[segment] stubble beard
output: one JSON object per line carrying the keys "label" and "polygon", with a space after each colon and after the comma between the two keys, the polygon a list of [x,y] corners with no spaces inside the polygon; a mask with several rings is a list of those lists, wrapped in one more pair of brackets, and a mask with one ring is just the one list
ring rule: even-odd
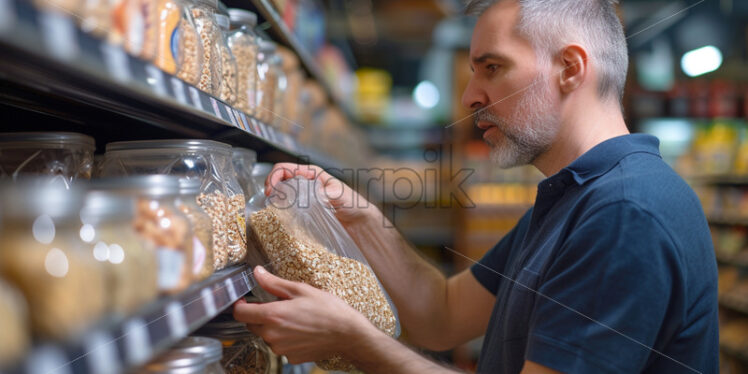
{"label": "stubble beard", "polygon": [[548,150],[558,134],[560,122],[558,110],[554,108],[553,100],[550,94],[550,86],[549,81],[542,73],[521,97],[513,113],[507,119],[497,116],[485,109],[479,109],[475,115],[475,122],[485,121],[496,125],[501,133],[497,138],[485,138],[491,148],[490,157],[500,168],[508,169],[517,166],[530,164],[540,155]]}

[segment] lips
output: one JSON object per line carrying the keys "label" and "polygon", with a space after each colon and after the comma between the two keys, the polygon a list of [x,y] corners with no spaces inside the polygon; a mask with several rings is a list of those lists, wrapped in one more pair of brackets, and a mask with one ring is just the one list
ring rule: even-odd
{"label": "lips", "polygon": [[476,125],[479,128],[483,130],[486,130],[492,127],[497,127],[497,125],[491,122],[487,121],[478,121]]}
{"label": "lips", "polygon": [[491,125],[484,133],[482,137],[483,137],[483,139],[488,141],[488,139],[492,138],[495,134],[495,133],[499,131],[498,127],[495,125]]}

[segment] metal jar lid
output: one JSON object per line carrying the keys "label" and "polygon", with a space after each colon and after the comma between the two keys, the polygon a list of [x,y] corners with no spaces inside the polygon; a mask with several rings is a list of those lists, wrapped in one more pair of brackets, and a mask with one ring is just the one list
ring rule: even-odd
{"label": "metal jar lid", "polygon": [[91,190],[99,190],[139,197],[164,197],[175,196],[179,194],[180,190],[179,178],[175,176],[165,175],[148,175],[146,176],[134,176],[105,178],[93,180],[90,184]]}
{"label": "metal jar lid", "polygon": [[242,9],[233,8],[229,8],[228,11],[231,22],[233,25],[240,26],[245,25],[251,28],[255,27],[257,23],[257,16],[255,13]]}
{"label": "metal jar lid", "polygon": [[93,151],[95,148],[95,142],[93,138],[84,134],[69,132],[18,132],[16,133],[0,133],[0,144],[4,147],[19,147],[17,148],[32,146],[36,148],[63,148],[72,146],[76,146]]}
{"label": "metal jar lid", "polygon": [[18,178],[16,182],[4,181],[0,184],[0,203],[5,217],[13,217],[32,218],[46,214],[52,218],[73,218],[77,217],[83,204],[86,190],[81,184],[74,184],[67,187],[61,183],[50,182],[49,178],[41,177]]}
{"label": "metal jar lid", "polygon": [[205,151],[227,153],[231,153],[231,146],[227,144],[211,140],[197,139],[171,139],[167,140],[154,140],[132,141],[113,142],[106,145],[106,152],[130,151],[137,150],[171,149],[183,151],[184,150]]}
{"label": "metal jar lid", "polygon": [[191,336],[184,339],[172,347],[172,351],[175,351],[201,355],[207,365],[221,360],[222,356],[222,343],[218,340],[206,337],[198,336]]}
{"label": "metal jar lid", "polygon": [[198,354],[176,351],[168,351],[145,366],[141,371],[145,373],[172,374],[195,374],[202,373],[206,370],[206,365],[204,357]]}

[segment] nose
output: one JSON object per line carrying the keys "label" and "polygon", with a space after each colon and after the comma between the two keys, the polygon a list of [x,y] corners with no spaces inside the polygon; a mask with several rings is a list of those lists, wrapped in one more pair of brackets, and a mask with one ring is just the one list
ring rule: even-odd
{"label": "nose", "polygon": [[462,105],[466,108],[474,111],[486,105],[488,100],[486,95],[484,91],[478,88],[475,80],[471,77],[463,93],[461,100]]}

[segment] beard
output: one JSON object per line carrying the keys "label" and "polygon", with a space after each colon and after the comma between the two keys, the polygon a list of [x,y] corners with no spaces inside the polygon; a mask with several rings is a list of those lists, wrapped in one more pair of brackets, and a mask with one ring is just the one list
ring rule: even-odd
{"label": "beard", "polygon": [[496,116],[485,108],[479,109],[475,114],[475,125],[479,122],[489,122],[495,125],[503,136],[489,137],[485,140],[491,148],[491,160],[501,168],[505,169],[532,163],[537,157],[548,150],[558,134],[560,123],[560,115],[555,107],[551,94],[549,81],[545,75],[541,74],[521,97],[513,113],[506,118]]}

